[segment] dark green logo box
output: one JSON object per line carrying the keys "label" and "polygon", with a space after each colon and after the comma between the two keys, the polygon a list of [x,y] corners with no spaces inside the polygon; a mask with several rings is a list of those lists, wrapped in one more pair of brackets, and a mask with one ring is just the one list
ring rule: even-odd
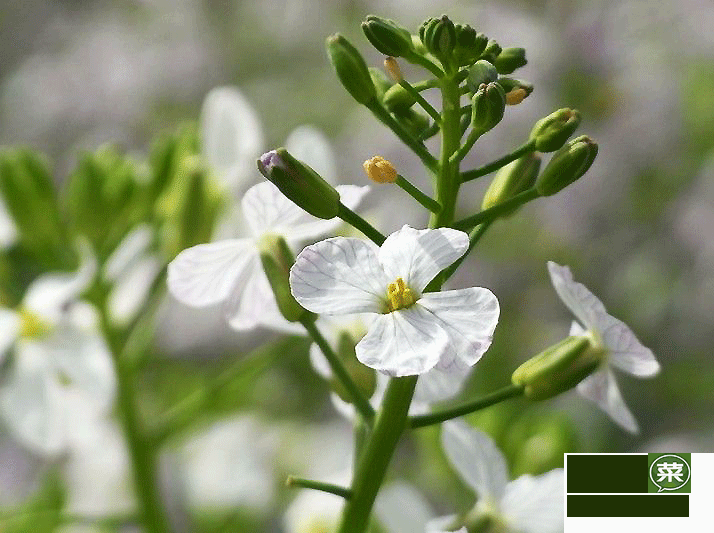
{"label": "dark green logo box", "polygon": [[653,493],[665,494],[674,493],[691,493],[691,453],[680,453],[676,454],[668,453],[650,453],[648,456],[648,492]]}

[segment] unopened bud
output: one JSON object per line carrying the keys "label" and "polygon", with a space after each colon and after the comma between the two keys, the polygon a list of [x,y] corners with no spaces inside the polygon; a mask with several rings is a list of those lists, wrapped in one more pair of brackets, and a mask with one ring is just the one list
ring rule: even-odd
{"label": "unopened bud", "polygon": [[527,64],[524,48],[504,48],[497,56],[494,60],[494,65],[500,74],[509,74],[513,72],[517,69]]}
{"label": "unopened bud", "polygon": [[376,98],[376,91],[365,62],[359,51],[340,34],[336,34],[327,38],[326,48],[331,62],[342,84],[357,102],[364,105]]}
{"label": "unopened bud", "polygon": [[429,118],[424,114],[417,111],[413,108],[409,108],[405,109],[394,109],[394,117],[414,138],[419,138],[429,126]]}
{"label": "unopened bud", "polygon": [[483,59],[493,63],[502,50],[501,46],[494,40],[492,39],[487,42],[487,44],[485,48],[481,55],[481,59]]}
{"label": "unopened bud", "polygon": [[484,34],[476,32],[477,31],[468,25],[455,24],[456,42],[453,53],[454,59],[458,65],[463,66],[473,63],[481,55],[487,44],[488,39]]}
{"label": "unopened bud", "polygon": [[522,88],[518,88],[511,91],[506,94],[506,104],[511,106],[520,104],[528,95],[526,90]]}
{"label": "unopened bud", "polygon": [[414,51],[410,32],[393,21],[372,15],[369,15],[362,24],[362,29],[370,43],[380,52],[388,56],[401,57]]}
{"label": "unopened bud", "polygon": [[472,99],[472,118],[471,125],[473,129],[483,133],[487,132],[498,124],[503,117],[506,103],[505,93],[502,87],[496,82],[492,82],[487,84],[482,84]]}
{"label": "unopened bud", "polygon": [[555,194],[581,177],[591,166],[597,154],[598,146],[589,136],[583,135],[569,142],[555,153],[536,182],[536,188],[541,196],[547,196]]}
{"label": "unopened bud", "polygon": [[279,309],[284,318],[290,322],[297,322],[309,316],[315,316],[302,307],[295,299],[290,290],[289,277],[290,269],[294,263],[294,257],[283,236],[266,234],[262,237],[258,243],[259,252],[262,265],[273,292]]}
{"label": "unopened bud", "polygon": [[383,70],[375,67],[369,67],[368,71],[376,91],[377,98],[382,102],[385,94],[394,84],[388,79]]}
{"label": "unopened bud", "polygon": [[391,162],[378,155],[376,155],[364,162],[363,165],[364,171],[371,180],[381,184],[388,183],[394,183],[397,179],[398,174]]}
{"label": "unopened bud", "polygon": [[476,93],[481,85],[497,81],[498,77],[498,73],[495,67],[489,62],[485,60],[478,60],[468,70],[468,75],[466,79],[467,86],[472,93]]}
{"label": "unopened bud", "polygon": [[530,134],[530,140],[535,140],[535,149],[541,152],[552,152],[562,147],[570,136],[574,133],[580,123],[581,118],[579,111],[565,108],[556,111],[536,122]]}
{"label": "unopened bud", "polygon": [[[507,200],[520,193],[532,188],[535,183],[541,163],[541,157],[534,153],[530,153],[514,161],[500,169],[494,177],[485,194],[482,203],[483,210],[493,207]],[[503,214],[503,216],[507,216],[513,213],[517,208]]]}
{"label": "unopened bud", "polygon": [[386,91],[383,98],[383,103],[386,108],[391,111],[396,111],[409,109],[411,107],[415,104],[416,100],[412,94],[411,94],[399,84],[396,84]]}
{"label": "unopened bud", "polygon": [[427,50],[443,61],[448,59],[451,55],[456,45],[456,37],[455,26],[448,16],[444,15],[440,18],[435,18],[429,19],[424,23],[420,29],[420,37]]}
{"label": "unopened bud", "polygon": [[402,81],[403,77],[400,67],[396,59],[390,56],[384,60],[384,66],[386,71],[394,82],[398,83]]}
{"label": "unopened bud", "polygon": [[584,336],[571,336],[548,348],[524,363],[513,372],[512,379],[514,384],[523,386],[525,395],[532,400],[544,400],[571,389],[596,370],[602,361],[605,354],[604,349],[596,344],[588,334]]}
{"label": "unopened bud", "polygon": [[334,218],[338,213],[340,202],[339,193],[315,171],[306,164],[294,158],[283,147],[261,155],[257,163],[259,171],[270,181],[288,198],[298,206],[317,218],[326,219]]}
{"label": "unopened bud", "polygon": [[[513,93],[512,99],[515,100],[519,98],[521,99],[513,104],[518,103],[531,94],[533,90],[533,85],[522,80],[508,77],[498,77],[498,83],[503,87],[506,94]],[[524,96],[521,91],[525,92]]]}

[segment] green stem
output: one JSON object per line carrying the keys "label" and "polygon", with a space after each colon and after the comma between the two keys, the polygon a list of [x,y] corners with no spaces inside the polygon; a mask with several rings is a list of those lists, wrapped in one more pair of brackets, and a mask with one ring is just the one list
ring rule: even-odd
{"label": "green stem", "polygon": [[461,174],[461,182],[464,183],[491,173],[501,168],[507,164],[515,160],[528,153],[535,151],[535,141],[529,141],[512,152],[480,168],[467,171]]}
{"label": "green stem", "polygon": [[531,188],[516,195],[490,208],[455,222],[451,227],[462,230],[469,230],[477,225],[487,221],[492,221],[511,210],[540,196],[538,192],[535,188]]}
{"label": "green stem", "polygon": [[429,127],[422,132],[419,137],[419,140],[423,141],[428,139],[432,137],[437,134],[440,130],[440,125],[436,123],[432,123]]}
{"label": "green stem", "polygon": [[402,176],[398,175],[395,183],[409,194],[425,208],[434,213],[441,211],[441,207],[438,202],[437,202],[424,193]]}
{"label": "green stem", "polygon": [[480,137],[484,133],[477,129],[472,128],[467,138],[464,143],[457,152],[453,154],[451,158],[452,164],[456,162],[461,162],[468,153],[472,148],[475,143]]}
{"label": "green stem", "polygon": [[455,407],[439,412],[423,415],[413,416],[409,418],[409,426],[412,428],[418,428],[440,423],[455,418],[486,408],[511,398],[517,397],[523,395],[524,390],[523,386],[511,384],[486,396],[467,402]]}
{"label": "green stem", "polygon": [[435,88],[439,87],[439,80],[435,79],[426,79],[428,80],[423,80],[416,82],[410,85],[415,89],[420,92],[428,89]]}
{"label": "green stem", "polygon": [[432,118],[437,124],[441,124],[441,116],[437,110],[430,104],[424,98],[413,86],[409,84],[406,80],[402,79],[399,83],[416,101]]}
{"label": "green stem", "polygon": [[374,410],[369,402],[364,396],[354,382],[339,358],[332,349],[327,341],[321,334],[316,326],[314,321],[308,320],[302,320],[301,322],[311,337],[321,350],[328,362],[335,376],[345,388],[352,399],[354,405],[361,415],[365,422],[370,423],[373,421],[375,414]]}
{"label": "green stem", "polygon": [[403,142],[417,155],[428,169],[434,171],[437,166],[437,161],[429,152],[423,143],[413,138],[411,134],[405,130],[403,126],[393,118],[385,108],[378,101],[374,100],[365,104],[375,116],[381,122],[392,130],[397,136]]}
{"label": "green stem", "polygon": [[286,487],[298,487],[321,491],[337,495],[345,499],[349,499],[351,496],[351,490],[347,488],[339,486],[329,483],[292,476],[288,476],[286,483]]}
{"label": "green stem", "polygon": [[444,71],[437,65],[427,58],[417,53],[407,53],[402,57],[407,61],[414,64],[421,66],[433,74],[435,78],[440,79],[444,77]]}
{"label": "green stem", "polygon": [[377,245],[381,246],[386,239],[386,237],[364,219],[340,202],[337,216],[344,221],[360,231]]}
{"label": "green stem", "polygon": [[377,417],[373,431],[359,460],[352,484],[351,495],[344,508],[338,533],[364,533],[369,523],[371,510],[386,473],[387,468],[401,436],[407,425],[407,415],[417,381],[417,376],[391,378],[386,391],[382,407]]}

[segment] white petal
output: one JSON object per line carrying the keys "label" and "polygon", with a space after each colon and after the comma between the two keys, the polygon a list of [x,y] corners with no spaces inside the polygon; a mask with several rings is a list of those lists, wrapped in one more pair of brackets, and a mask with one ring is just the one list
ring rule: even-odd
{"label": "white petal", "polygon": [[21,325],[19,315],[10,309],[0,308],[0,364],[1,364],[7,352],[15,342],[19,333]]}
{"label": "white petal", "polygon": [[0,250],[6,249],[13,245],[16,241],[18,236],[17,228],[12,218],[7,209],[4,199],[0,195]]}
{"label": "white petal", "polygon": [[604,411],[617,423],[626,430],[632,433],[638,433],[639,429],[636,420],[624,402],[621,395],[613,374],[611,370],[606,367],[589,376],[577,385],[577,391],[586,398],[594,402]]}
{"label": "white petal", "polygon": [[439,272],[453,263],[464,254],[468,247],[469,240],[467,234],[461,231],[448,228],[417,230],[406,225],[399,230],[391,234],[382,245],[379,252],[379,260],[391,282],[400,276],[410,288],[420,293],[424,288]]}
{"label": "white petal", "polygon": [[288,136],[285,142],[285,147],[292,156],[310,166],[321,176],[327,181],[332,183],[336,180],[337,174],[333,151],[327,138],[321,131],[314,127],[309,125],[302,125],[294,129]]}
{"label": "white petal", "polygon": [[439,517],[434,519],[427,523],[425,530],[426,533],[468,533],[466,527],[462,527],[456,530],[451,529],[453,525],[460,518],[456,515],[447,515],[449,516]]}
{"label": "white petal", "polygon": [[507,466],[503,456],[491,438],[484,433],[469,426],[464,421],[450,421],[443,424],[442,435],[442,442],[446,455],[463,480],[474,490],[480,499],[486,500],[491,499],[497,501],[503,496],[508,480]]}
{"label": "white petal", "polygon": [[378,315],[370,326],[367,334],[356,346],[356,356],[359,361],[368,366],[391,376],[402,376],[422,374],[434,367],[448,347],[449,338],[445,331],[439,327],[429,314],[417,305],[391,313]]}
{"label": "white petal", "polygon": [[439,368],[446,369],[464,369],[474,365],[488,349],[491,343],[493,334],[498,321],[500,310],[498,300],[489,289],[477,287],[432,293],[425,293],[418,303],[434,315],[434,319],[448,332],[451,342],[451,353],[439,363]]}
{"label": "white petal", "polygon": [[162,261],[156,256],[150,256],[141,259],[125,272],[123,276],[117,281],[108,298],[107,305],[110,318],[115,324],[126,325],[137,315],[148,296],[151,288],[162,267]]}
{"label": "white petal", "polygon": [[445,371],[435,367],[419,377],[415,391],[413,402],[418,402],[430,404],[446,400],[458,394],[471,371],[471,368]]}
{"label": "white petal", "polygon": [[600,319],[599,329],[604,345],[608,348],[610,356],[609,361],[611,365],[633,375],[640,377],[648,377],[656,375],[660,371],[660,366],[652,352],[641,344],[629,327],[619,320],[611,316],[607,315],[606,319]]}
{"label": "white petal", "polygon": [[154,234],[152,227],[148,224],[140,224],[125,237],[107,260],[103,272],[103,276],[105,280],[114,281],[129,268],[145,253],[152,242]]}
{"label": "white petal", "polygon": [[567,267],[558,265],[552,261],[548,261],[547,265],[553,286],[560,298],[586,329],[598,329],[598,319],[607,314],[601,301],[582,284],[574,281],[570,269]]}
{"label": "white petal", "polygon": [[569,332],[569,336],[583,336],[587,334],[587,331],[576,321],[571,322],[571,327]]}
{"label": "white petal", "polygon": [[395,533],[420,532],[425,530],[426,525],[432,517],[431,507],[424,497],[412,486],[403,482],[394,482],[380,490],[375,503],[375,512],[386,533]]}
{"label": "white petal", "polygon": [[298,302],[307,309],[317,313],[336,314],[343,314],[367,312],[377,313],[381,312],[386,296],[387,280],[377,260],[376,247],[370,243],[362,239],[337,237],[321,241],[305,248],[298,256],[290,272],[290,283],[292,292]]}
{"label": "white petal", "polygon": [[246,177],[245,172],[231,173],[234,167],[244,169],[250,164],[255,171],[255,162],[263,148],[263,136],[260,121],[254,109],[240,91],[232,87],[218,87],[209,92],[204,102],[201,113],[201,131],[203,154],[207,161],[226,180],[230,179],[229,184],[234,186]]}
{"label": "white petal", "polygon": [[63,308],[87,289],[93,281],[97,266],[96,260],[86,248],[82,252],[82,262],[78,270],[74,273],[51,273],[40,276],[29,286],[23,300],[23,305],[28,309],[54,325],[61,317]]}
{"label": "white petal", "polygon": [[508,484],[501,505],[501,511],[508,524],[515,526],[514,529],[526,533],[559,533],[563,531],[564,523],[564,482],[562,469],[556,469],[539,476],[524,475]]}
{"label": "white petal", "polygon": [[196,307],[203,307],[221,302],[227,299],[239,283],[251,261],[256,257],[257,253],[252,241],[248,239],[233,239],[220,242],[196,245],[183,251],[168,265],[167,282],[171,294],[184,304]]}

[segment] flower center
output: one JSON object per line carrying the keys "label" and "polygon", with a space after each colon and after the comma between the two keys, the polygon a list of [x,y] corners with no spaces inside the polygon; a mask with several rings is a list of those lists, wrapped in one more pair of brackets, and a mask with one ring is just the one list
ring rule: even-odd
{"label": "flower center", "polygon": [[408,287],[406,285],[401,277],[398,277],[395,282],[389,284],[387,290],[387,296],[389,312],[390,312],[409,307],[416,302],[416,298],[412,290]]}
{"label": "flower center", "polygon": [[20,321],[20,329],[19,336],[23,338],[38,338],[43,336],[49,332],[52,326],[40,317],[40,316],[33,312],[23,308],[19,309]]}

